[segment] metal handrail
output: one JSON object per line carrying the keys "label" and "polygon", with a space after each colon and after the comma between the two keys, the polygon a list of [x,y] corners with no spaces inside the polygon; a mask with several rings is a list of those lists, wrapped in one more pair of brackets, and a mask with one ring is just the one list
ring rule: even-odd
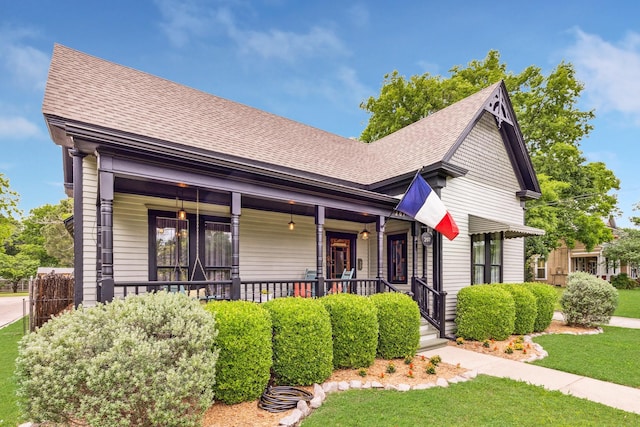
{"label": "metal handrail", "polygon": [[423,280],[418,277],[414,278],[415,288],[414,286],[415,293],[414,298],[418,305],[422,316],[435,327],[439,330],[441,339],[446,337],[446,300],[447,292],[443,291],[439,291],[431,287]]}

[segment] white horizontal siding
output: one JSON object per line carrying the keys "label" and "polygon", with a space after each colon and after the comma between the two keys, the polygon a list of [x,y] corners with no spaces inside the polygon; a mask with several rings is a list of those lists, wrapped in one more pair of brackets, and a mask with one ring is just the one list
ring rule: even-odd
{"label": "white horizontal siding", "polygon": [[82,210],[83,224],[78,224],[75,226],[82,226],[83,230],[83,305],[88,306],[94,305],[97,300],[96,267],[97,212],[96,207],[98,182],[97,163],[96,157],[91,155],[83,158],[82,166],[83,180],[83,197]]}

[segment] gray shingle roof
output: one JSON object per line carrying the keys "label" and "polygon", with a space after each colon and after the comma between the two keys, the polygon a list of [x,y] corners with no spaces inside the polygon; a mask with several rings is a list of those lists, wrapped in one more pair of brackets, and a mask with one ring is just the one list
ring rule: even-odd
{"label": "gray shingle roof", "polygon": [[43,103],[43,113],[48,116],[100,126],[179,144],[229,156],[233,156],[361,184],[370,184],[410,172],[442,160],[480,110],[497,85],[494,85],[371,144],[349,139],[263,111],[209,94],[136,70],[85,54],[61,45],[55,45]]}

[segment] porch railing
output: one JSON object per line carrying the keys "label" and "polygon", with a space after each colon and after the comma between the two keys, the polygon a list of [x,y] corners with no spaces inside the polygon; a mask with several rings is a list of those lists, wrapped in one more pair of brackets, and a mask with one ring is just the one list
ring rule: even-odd
{"label": "porch railing", "polygon": [[414,298],[418,305],[422,316],[436,328],[440,331],[440,337],[445,339],[446,335],[445,327],[446,319],[446,300],[447,292],[443,291],[438,291],[428,285],[425,281],[417,277],[413,279],[415,284],[414,289],[415,291]]}
{"label": "porch railing", "polygon": [[[239,299],[256,302],[264,302],[274,298],[278,298],[290,296],[313,297],[317,296],[320,290],[322,295],[339,292],[367,296],[382,292],[401,292],[384,279],[336,279],[314,280],[286,279],[284,280],[244,280],[240,282]],[[202,300],[232,300],[232,280],[220,281],[130,281],[116,282],[114,286],[116,295],[126,296],[130,294],[137,294],[165,290],[172,292],[181,292]]]}

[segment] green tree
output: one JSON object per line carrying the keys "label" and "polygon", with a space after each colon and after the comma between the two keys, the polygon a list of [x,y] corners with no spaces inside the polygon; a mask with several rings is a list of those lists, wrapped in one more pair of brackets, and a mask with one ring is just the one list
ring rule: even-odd
{"label": "green tree", "polygon": [[611,261],[620,261],[627,264],[636,266],[640,265],[640,230],[636,229],[627,228],[622,230],[621,234],[618,238],[611,242],[606,244],[603,250],[603,255]]}
{"label": "green tree", "polygon": [[36,274],[39,263],[39,261],[25,254],[19,253],[16,255],[9,255],[4,253],[0,253],[0,276],[10,282],[13,292],[17,292],[18,285],[20,281]]}
{"label": "green tree", "polygon": [[73,239],[66,229],[63,220],[69,217],[73,211],[73,199],[63,199],[56,205],[47,204],[30,210],[29,216],[22,221],[22,230],[16,239],[21,253],[27,254],[40,260],[40,266],[63,267],[69,267],[73,265]]}
{"label": "green tree", "polygon": [[576,78],[573,65],[561,61],[548,75],[544,75],[539,67],[530,66],[517,74],[507,70],[506,64],[500,61],[499,51],[491,50],[483,60],[473,60],[466,67],[456,66],[450,70],[450,77],[433,76],[428,73],[405,78],[396,71],[385,75],[380,94],[361,103],[361,107],[371,115],[367,126],[360,137],[364,142],[372,142],[449,105],[454,103],[502,79],[509,92],[516,115],[541,185],[542,195],[540,199],[527,202],[526,221],[529,225],[545,229],[546,235],[527,239],[527,255],[538,254],[544,255],[564,241],[570,246],[579,240],[589,248],[611,239],[612,235],[602,219],[616,212],[617,199],[610,191],[619,188],[619,181],[603,162],[588,163],[579,148],[579,143],[594,127],[589,123],[595,116],[593,111],[582,111],[576,106],[584,86]]}
{"label": "green tree", "polygon": [[0,216],[11,217],[16,214],[20,214],[20,210],[18,208],[19,196],[17,192],[11,190],[9,181],[4,174],[0,173]]}

